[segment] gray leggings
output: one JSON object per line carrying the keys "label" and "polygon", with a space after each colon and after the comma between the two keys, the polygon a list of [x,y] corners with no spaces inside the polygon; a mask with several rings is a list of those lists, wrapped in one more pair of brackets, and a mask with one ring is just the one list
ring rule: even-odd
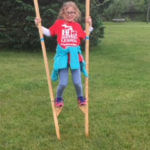
{"label": "gray leggings", "polygon": [[[57,97],[63,97],[63,92],[66,87],[67,87],[68,83],[69,72],[69,68],[65,69],[60,69],[59,72],[59,77],[60,79],[59,84],[57,90]],[[83,91],[81,77],[81,73],[80,69],[73,69],[75,70],[71,70],[72,74],[72,78],[76,91],[78,97],[83,96]]]}

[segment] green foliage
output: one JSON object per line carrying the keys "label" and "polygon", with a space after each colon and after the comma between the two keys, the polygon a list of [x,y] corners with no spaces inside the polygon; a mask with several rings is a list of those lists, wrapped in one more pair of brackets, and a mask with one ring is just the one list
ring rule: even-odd
{"label": "green foliage", "polygon": [[28,45],[29,47],[33,45],[34,45],[35,41],[38,41],[34,38],[36,37],[35,30],[36,32],[33,22],[33,18],[34,20],[33,14],[34,10],[32,5],[31,4],[26,2],[26,3],[22,0],[11,0],[7,1],[7,0],[2,2],[1,1],[2,5],[0,5],[1,9],[0,7],[1,13],[2,23],[5,29],[5,32],[3,32],[4,37],[8,40],[9,47],[10,46],[16,48],[26,47]]}
{"label": "green foliage", "polygon": [[[7,46],[9,46],[15,48],[27,48],[34,49],[38,47],[40,47],[40,42],[37,28],[36,28],[34,23],[35,13],[33,2],[34,1],[28,0],[6,0],[0,2],[0,22],[3,26],[4,30],[0,27],[0,37],[5,38],[7,42],[6,41]],[[39,0],[39,4],[41,17],[42,19],[42,23],[45,27],[49,27],[50,26],[54,23],[57,18],[58,13],[60,8],[65,1],[59,0]],[[94,2],[91,2],[92,7],[91,12],[93,17],[93,21],[94,31],[91,37],[91,45],[95,45],[99,42],[99,38],[103,37],[104,32],[104,28],[101,20],[98,13],[98,8],[95,6],[94,8]],[[82,12],[82,19],[81,23],[84,27],[85,15],[85,1],[79,0],[75,0],[79,7]],[[54,38],[46,38],[46,44],[49,49],[55,49],[56,45],[56,39]]]}
{"label": "green foliage", "polygon": [[112,20],[113,18],[128,17],[133,20],[136,20],[145,21],[146,17],[145,17],[147,5],[147,0],[131,0],[133,1],[129,0],[111,0],[111,2],[109,6],[105,9],[103,15],[106,21],[107,20]]}

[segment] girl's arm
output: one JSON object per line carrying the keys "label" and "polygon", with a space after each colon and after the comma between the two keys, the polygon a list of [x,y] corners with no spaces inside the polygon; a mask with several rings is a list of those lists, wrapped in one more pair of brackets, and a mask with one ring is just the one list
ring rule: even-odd
{"label": "girl's arm", "polygon": [[42,30],[44,35],[48,37],[50,37],[51,36],[50,31],[50,30],[42,26]]}
{"label": "girl's arm", "polygon": [[90,34],[94,29],[92,26],[92,18],[89,16],[87,19],[86,17],[86,21],[89,25],[90,26],[89,30]]}
{"label": "girl's arm", "polygon": [[92,26],[90,26],[89,30],[90,34],[94,29]]}
{"label": "girl's arm", "polygon": [[[51,37],[50,30],[42,26],[42,30],[44,35],[49,37],[50,35]],[[35,24],[38,28],[39,23],[41,23],[41,18],[35,18],[34,22],[35,20]]]}

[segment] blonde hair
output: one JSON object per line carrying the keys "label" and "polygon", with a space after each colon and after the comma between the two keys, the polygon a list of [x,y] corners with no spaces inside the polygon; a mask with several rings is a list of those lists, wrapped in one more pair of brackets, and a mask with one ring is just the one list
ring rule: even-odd
{"label": "blonde hair", "polygon": [[75,16],[76,14],[75,21],[78,22],[79,22],[81,18],[81,13],[77,5],[75,5],[77,4],[71,1],[67,1],[69,2],[65,2],[60,10],[60,11],[57,18],[60,19],[64,19],[66,14],[66,10],[70,7],[73,7],[76,13]]}

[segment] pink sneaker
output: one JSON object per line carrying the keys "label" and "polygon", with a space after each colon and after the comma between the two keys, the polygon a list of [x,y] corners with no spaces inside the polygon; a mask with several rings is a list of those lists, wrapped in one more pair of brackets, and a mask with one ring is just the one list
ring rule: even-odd
{"label": "pink sneaker", "polygon": [[56,98],[55,101],[55,106],[58,107],[63,107],[64,106],[64,102],[63,98]]}
{"label": "pink sneaker", "polygon": [[81,96],[79,97],[78,98],[78,102],[80,106],[83,106],[87,104],[86,98],[85,98]]}

